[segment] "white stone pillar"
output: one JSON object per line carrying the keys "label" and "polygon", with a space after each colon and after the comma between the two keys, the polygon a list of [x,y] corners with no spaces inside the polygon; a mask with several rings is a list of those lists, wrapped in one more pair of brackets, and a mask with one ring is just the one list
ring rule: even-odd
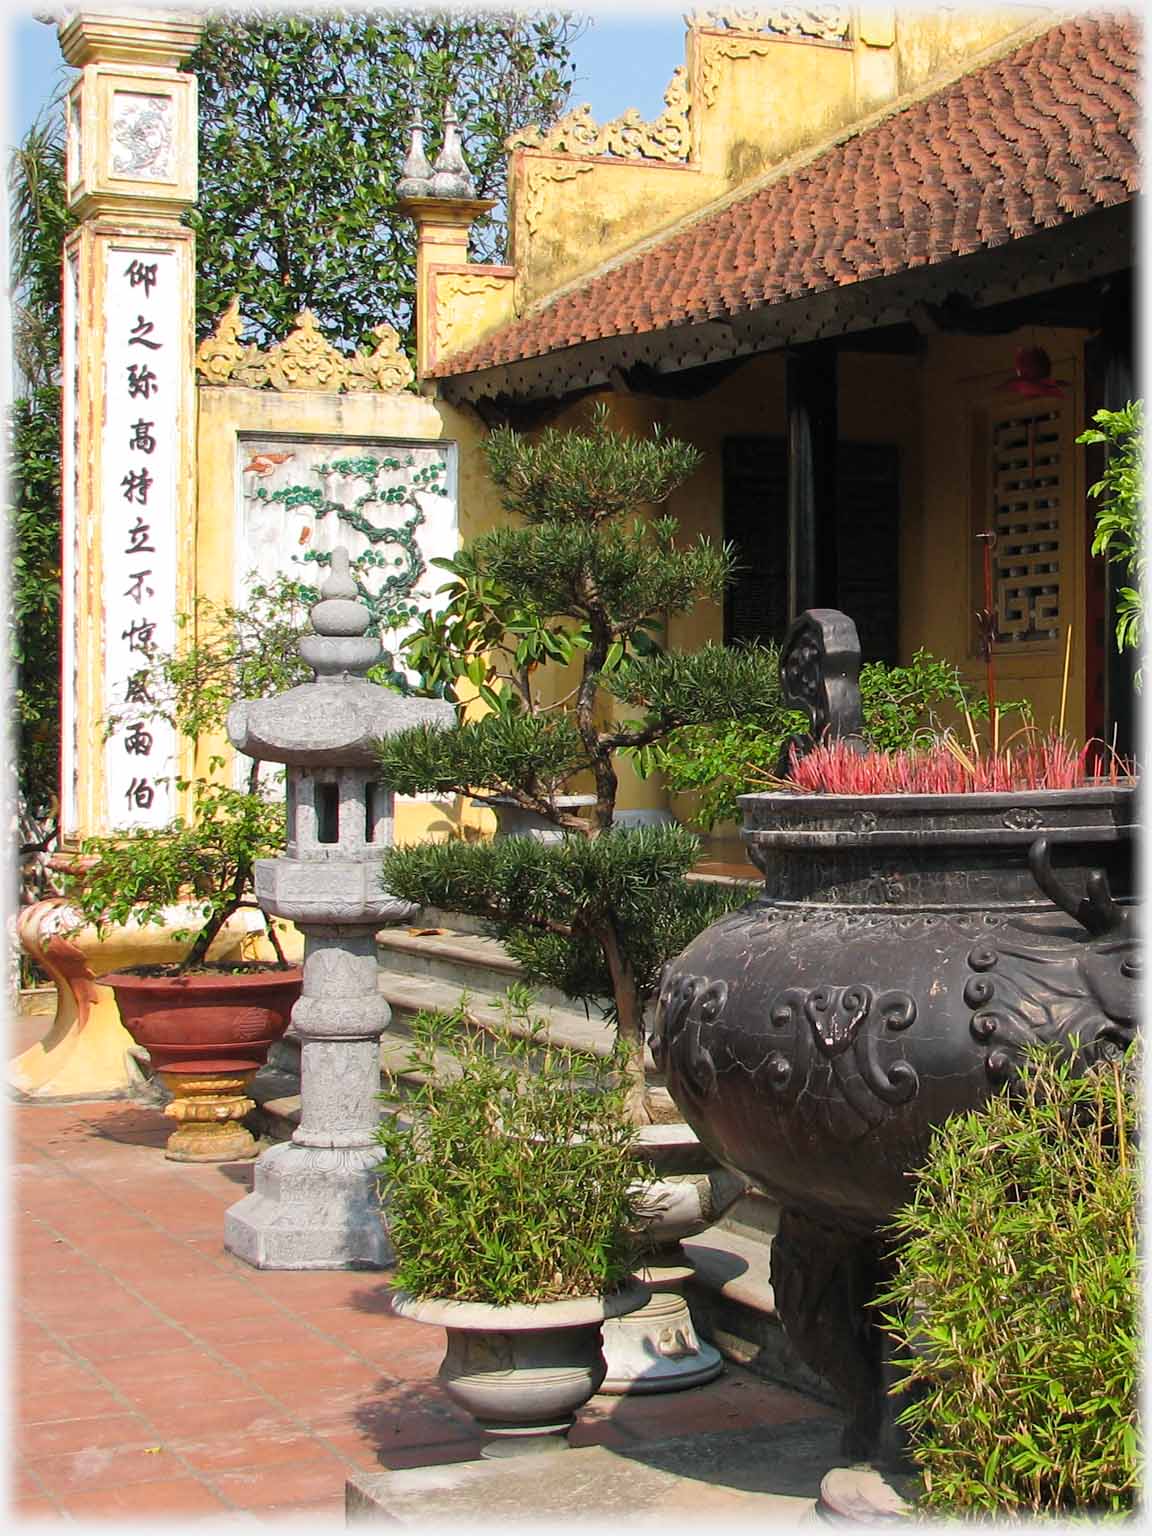
{"label": "white stone pillar", "polygon": [[[191,600],[194,499],[194,235],[179,220],[197,194],[196,80],[177,67],[195,48],[204,19],[193,13],[158,10],[71,11],[59,25],[60,49],[80,74],[67,99],[67,196],[80,222],[64,244],[63,355],[62,831],[69,840],[116,827],[162,825],[176,810],[174,789],[158,781],[185,766],[174,733],[161,724],[132,719],[146,644],[169,648],[176,639],[174,615]],[[130,706],[122,724],[106,741],[102,727],[109,713]]]}

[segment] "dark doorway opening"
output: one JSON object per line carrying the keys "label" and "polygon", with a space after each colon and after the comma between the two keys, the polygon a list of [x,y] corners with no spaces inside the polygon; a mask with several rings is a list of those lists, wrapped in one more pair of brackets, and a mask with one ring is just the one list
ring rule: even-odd
{"label": "dark doorway opening", "polygon": [[[842,442],[838,445],[835,482],[836,592],[819,594],[818,605],[838,607],[856,621],[864,660],[899,661],[899,449],[893,444]],[[787,447],[783,436],[742,436],[726,439],[723,452],[723,537],[734,546],[738,568],[725,600],[724,634],[726,642],[780,643],[788,626],[788,569]]]}

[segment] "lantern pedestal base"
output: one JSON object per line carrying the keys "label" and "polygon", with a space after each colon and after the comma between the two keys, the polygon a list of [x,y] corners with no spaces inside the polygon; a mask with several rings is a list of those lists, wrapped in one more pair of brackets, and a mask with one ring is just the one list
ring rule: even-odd
{"label": "lantern pedestal base", "polygon": [[383,1223],[377,1186],[380,1151],[375,1147],[313,1147],[287,1142],[266,1150],[256,1165],[255,1189],[225,1212],[224,1248],[249,1264],[260,1269],[383,1269],[394,1257]]}

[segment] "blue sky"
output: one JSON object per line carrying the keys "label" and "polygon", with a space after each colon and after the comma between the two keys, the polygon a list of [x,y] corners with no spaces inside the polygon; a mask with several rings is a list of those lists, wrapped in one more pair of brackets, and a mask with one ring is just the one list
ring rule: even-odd
{"label": "blue sky", "polygon": [[[577,76],[573,90],[573,105],[588,100],[597,121],[607,121],[634,105],[646,119],[660,115],[663,95],[674,68],[683,61],[684,7],[638,5],[624,9],[598,5],[584,9],[594,22],[572,51]],[[29,8],[7,10],[8,142],[17,142],[66,72],[57,46],[56,29],[35,20]]]}

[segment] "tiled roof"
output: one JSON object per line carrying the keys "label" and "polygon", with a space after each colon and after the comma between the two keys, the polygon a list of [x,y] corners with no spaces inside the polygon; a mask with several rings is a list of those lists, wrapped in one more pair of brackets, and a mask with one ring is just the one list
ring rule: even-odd
{"label": "tiled roof", "polygon": [[462,353],[444,359],[435,372],[451,377],[547,354],[586,342],[744,314],[782,302],[962,256],[1066,223],[1095,209],[1127,201],[1139,188],[1139,23],[1135,17],[1094,14],[1065,21],[1003,56],[814,157],[811,161],[529,312]]}

